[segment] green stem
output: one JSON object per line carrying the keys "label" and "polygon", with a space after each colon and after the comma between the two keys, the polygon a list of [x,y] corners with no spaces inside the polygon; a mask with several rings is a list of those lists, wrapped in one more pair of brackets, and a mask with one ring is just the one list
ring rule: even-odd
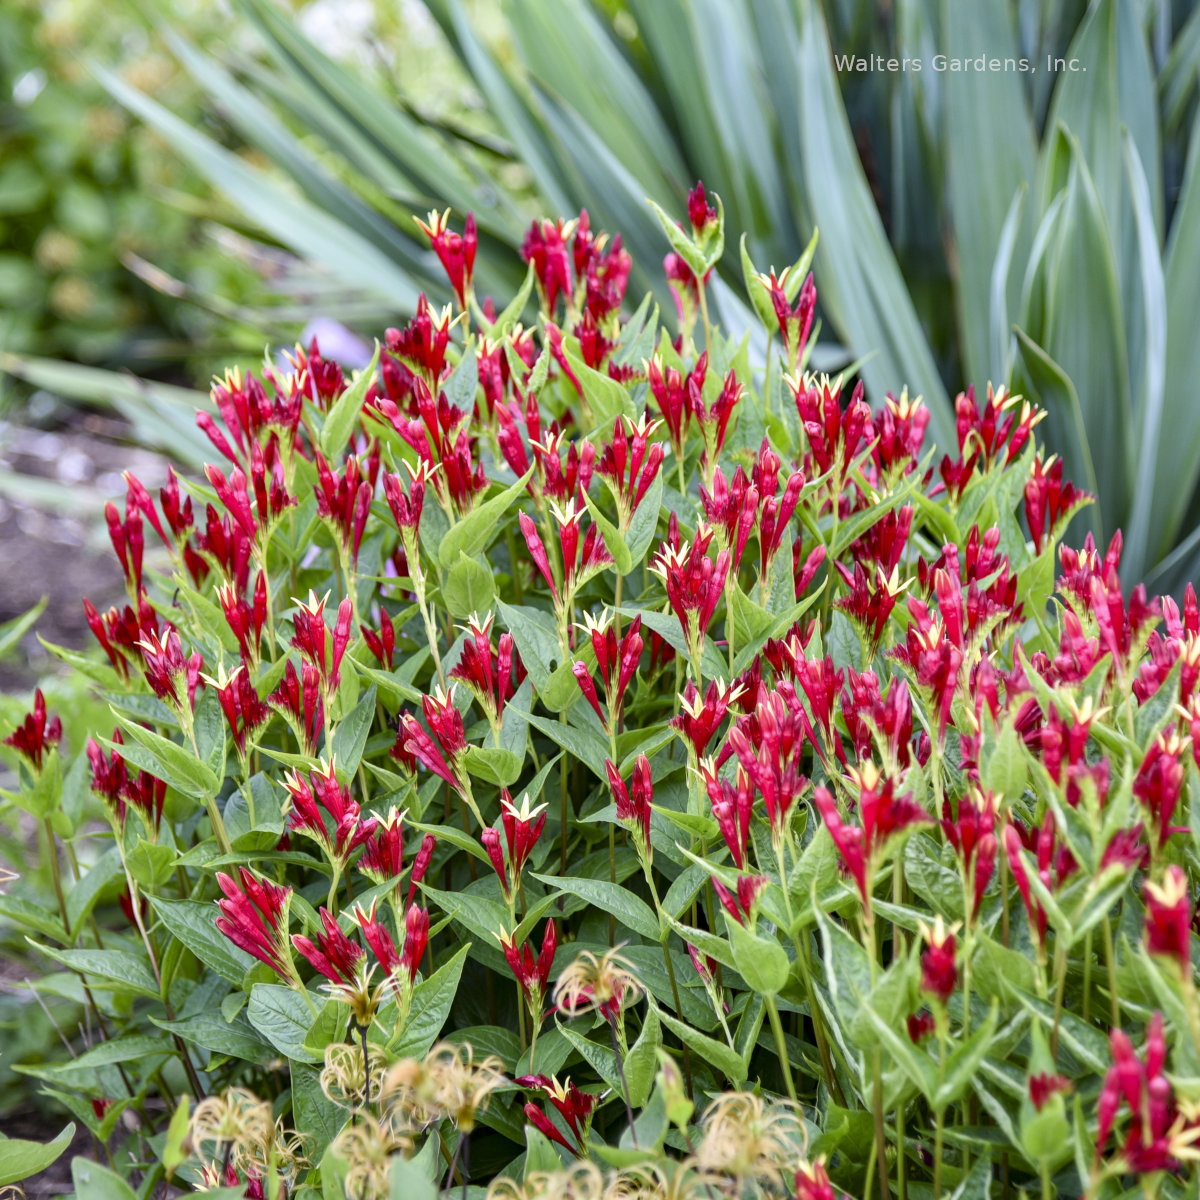
{"label": "green stem", "polygon": [[1115,956],[1110,918],[1106,915],[1103,921],[1103,927],[1104,946],[1110,998],[1110,1022],[1113,1029],[1120,1029],[1120,1016],[1117,985]]}
{"label": "green stem", "polygon": [[700,310],[705,334],[705,346],[711,357],[713,350],[712,333],[707,300],[707,289],[702,279],[697,277]]}
{"label": "green stem", "polygon": [[765,994],[764,998],[784,1078],[786,1090],[791,1101],[796,1102],[797,1097],[789,1060],[786,1042],[775,999],[774,994]]}

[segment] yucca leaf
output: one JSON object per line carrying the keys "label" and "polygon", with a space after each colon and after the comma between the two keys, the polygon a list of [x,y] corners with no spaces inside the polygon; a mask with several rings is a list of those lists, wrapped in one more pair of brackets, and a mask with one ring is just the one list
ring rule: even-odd
{"label": "yucca leaf", "polygon": [[1023,182],[1013,197],[1000,236],[992,269],[990,289],[990,312],[991,378],[998,381],[1008,379],[1011,369],[1011,353],[1010,348],[1012,337],[1009,316],[1009,284],[1011,268],[1022,211],[1027,201],[1028,186]]}
{"label": "yucca leaf", "polygon": [[517,148],[524,163],[530,170],[551,213],[567,213],[573,206],[560,184],[561,166],[540,119],[518,92],[492,54],[475,33],[459,0],[430,0],[430,8],[486,99],[498,123]]}
{"label": "yucca leaf", "polygon": [[[957,291],[960,337],[967,379],[981,386],[995,368],[989,314],[994,311],[993,278],[998,251],[1017,190],[1035,175],[1036,144],[1020,75],[1001,71],[979,75],[948,73],[943,82],[948,177],[958,273]],[[972,5],[942,0],[945,53],[955,57],[995,56],[1019,57],[1006,0],[977,0]],[[1018,217],[1008,254],[1023,260],[1032,239],[1032,220]],[[1015,305],[1020,281],[1007,281],[1004,308]]]}
{"label": "yucca leaf", "polygon": [[[163,29],[163,34],[176,57],[246,141],[268,155],[292,179],[299,185],[313,202],[349,227],[369,232],[372,240],[409,271],[422,269],[421,256],[413,239],[401,236],[395,227],[327,172],[314,156],[305,149],[273,112],[217,62],[168,29]],[[403,182],[398,175],[394,183]]]}
{"label": "yucca leaf", "polygon": [[364,291],[374,292],[401,310],[414,309],[419,290],[410,275],[397,266],[369,240],[314,205],[298,197],[269,174],[254,168],[112,73],[94,64],[92,70],[114,98],[157,130],[201,174],[257,224],[298,255],[323,264],[332,276]]}
{"label": "yucca leaf", "polygon": [[170,451],[181,462],[198,467],[212,457],[211,445],[195,423],[196,410],[207,407],[207,396],[201,392],[98,368],[42,358],[0,354],[0,370],[62,397],[90,404],[110,405],[128,419],[146,443]]}
{"label": "yucca leaf", "polygon": [[301,78],[307,79],[329,102],[422,188],[421,207],[449,204],[458,211],[474,210],[481,229],[512,239],[520,233],[520,218],[503,190],[491,183],[485,188],[444,139],[436,137],[406,115],[355,72],[329,58],[303,36],[295,26],[270,0],[238,0],[238,7],[249,16],[264,37],[272,54]]}
{"label": "yucca leaf", "polygon": [[875,353],[862,372],[875,398],[904,386],[923,395],[931,413],[931,435],[940,447],[951,446],[954,428],[951,407],[869,190],[832,71],[829,46],[822,17],[815,2],[805,3],[797,69],[801,81],[804,181],[815,224],[822,230],[816,258],[826,269],[817,271],[821,302],[854,354]]}
{"label": "yucca leaf", "polygon": [[1055,430],[1052,444],[1068,446],[1072,457],[1067,464],[1072,478],[1095,495],[1099,489],[1080,401],[1071,379],[1023,329],[1014,327],[1016,341],[1013,380],[1014,390],[1034,401],[1047,411],[1047,424]]}
{"label": "yucca leaf", "polygon": [[1200,340],[1196,333],[1196,314],[1200,309],[1200,201],[1200,120],[1193,127],[1184,182],[1176,208],[1166,255],[1167,334],[1163,428],[1170,433],[1161,442],[1154,486],[1157,493],[1152,533],[1156,540],[1156,556],[1166,554],[1177,537],[1200,475],[1200,411],[1195,398],[1195,381],[1200,379]]}
{"label": "yucca leaf", "polygon": [[[1044,324],[1039,344],[1072,380],[1079,402],[1097,480],[1102,481],[1099,504],[1104,532],[1109,535],[1126,519],[1130,496],[1133,444],[1126,337],[1114,258],[1102,204],[1078,143],[1068,137],[1070,164],[1063,202],[1047,257]],[[1062,444],[1064,458],[1071,447]]]}
{"label": "yucca leaf", "polygon": [[1136,147],[1127,129],[1123,134],[1125,155],[1137,228],[1141,271],[1141,292],[1144,329],[1140,340],[1142,349],[1136,424],[1137,438],[1137,456],[1132,492],[1132,505],[1126,537],[1126,557],[1122,563],[1139,580],[1151,563],[1150,528],[1155,499],[1169,490],[1151,486],[1159,456],[1165,381],[1164,373],[1167,335],[1166,295],[1162,264],[1146,175]]}
{"label": "yucca leaf", "polygon": [[534,81],[563,107],[584,115],[597,140],[619,157],[626,171],[648,193],[669,204],[671,196],[663,195],[662,178],[685,181],[686,167],[654,101],[592,8],[581,0],[560,0],[552,6],[532,0],[511,0],[505,7],[515,39]]}

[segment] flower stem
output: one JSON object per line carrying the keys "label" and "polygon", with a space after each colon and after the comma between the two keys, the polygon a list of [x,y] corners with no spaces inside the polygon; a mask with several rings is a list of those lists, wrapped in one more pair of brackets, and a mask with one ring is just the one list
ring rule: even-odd
{"label": "flower stem", "polygon": [[610,1016],[608,1020],[611,1036],[613,1049],[616,1060],[627,1116],[631,1138],[634,1148],[638,1148],[637,1134],[634,1125],[634,1118],[627,1079],[619,1043],[615,1016]]}
{"label": "flower stem", "polygon": [[764,998],[784,1078],[785,1085],[789,1098],[793,1102],[798,1101],[794,1083],[785,1039],[774,995],[766,994]]}

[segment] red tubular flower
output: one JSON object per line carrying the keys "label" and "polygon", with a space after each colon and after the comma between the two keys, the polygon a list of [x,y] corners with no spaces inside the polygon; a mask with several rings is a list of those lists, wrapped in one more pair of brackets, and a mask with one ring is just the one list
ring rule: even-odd
{"label": "red tubular flower", "polygon": [[482,619],[473,614],[469,620],[459,664],[450,672],[450,678],[464,683],[480,705],[492,726],[497,727],[503,716],[504,707],[524,678],[525,670],[509,633],[502,634],[497,648],[493,649],[490,639],[494,618],[490,612]]}
{"label": "red tubular flower", "polygon": [[843,821],[832,793],[823,786],[816,789],[814,801],[836,846],[843,869],[854,879],[864,905],[869,908],[875,867],[893,839],[911,826],[929,821],[927,814],[909,795],[895,796],[893,777],[883,775],[875,765],[868,762],[856,769],[851,767],[850,774],[859,789],[859,826],[850,826]]}
{"label": "red tubular flower", "polygon": [[807,787],[808,780],[801,770],[806,736],[812,735],[808,717],[790,684],[781,684],[777,691],[763,693],[752,713],[738,720],[728,737],[728,745],[737,756],[740,766],[763,799],[773,838],[778,846],[787,833],[789,815],[794,804]]}
{"label": "red tubular flower", "polygon": [[501,788],[501,822],[508,853],[507,865],[501,845],[500,832],[493,827],[486,827],[481,834],[481,840],[500,882],[506,901],[510,902],[517,891],[522,871],[542,834],[546,820],[546,803],[531,807],[529,794],[525,792],[519,809],[513,802],[511,795],[506,788]]}
{"label": "red tubular flower", "polygon": [[[288,815],[288,828],[295,832],[302,832],[321,845],[331,862],[344,865],[356,850],[371,840],[378,824],[376,817],[363,818],[360,806],[337,779],[333,759],[310,773],[307,781],[294,770],[283,780],[291,802],[291,810]],[[326,813],[332,822],[332,832],[327,828]]]}
{"label": "red tubular flower", "polygon": [[830,488],[830,495],[835,498],[840,494],[841,486],[855,457],[874,438],[871,411],[864,398],[863,384],[858,383],[845,410],[841,408],[840,389],[823,376],[819,381],[795,380],[794,389],[796,406],[809,449],[806,459],[810,459],[815,470],[805,467],[808,476],[836,472]]}
{"label": "red tubular flower", "polygon": [[692,369],[685,376],[674,367],[664,369],[662,357],[657,354],[646,363],[647,378],[651,394],[667,429],[669,441],[677,459],[682,460],[685,440],[692,413],[688,398],[692,391],[701,395],[708,367],[708,351],[700,355]]}
{"label": "red tubular flower", "polygon": [[616,808],[616,820],[632,833],[636,847],[645,864],[649,863],[651,854],[650,823],[653,791],[649,761],[642,753],[635,763],[630,788],[626,787],[615,764],[610,759],[606,759],[606,771],[611,792]]}
{"label": "red tubular flower", "polygon": [[802,1163],[795,1173],[795,1200],[839,1200],[838,1194],[835,1190],[824,1166],[824,1158],[820,1157],[811,1163]]}
{"label": "red tubular flower", "polygon": [[936,1022],[932,1014],[927,1011],[923,1011],[919,1014],[910,1015],[906,1021],[907,1032],[910,1040],[914,1045],[918,1045],[926,1038],[932,1035],[936,1030]]}
{"label": "red tubular flower", "polygon": [[684,543],[676,549],[664,541],[649,568],[664,582],[668,600],[681,626],[693,661],[699,661],[704,639],[722,596],[730,564],[730,552],[722,549],[714,562],[706,553],[713,536],[711,530],[699,529],[691,545]]}
{"label": "red tubular flower", "polygon": [[835,606],[844,612],[866,640],[871,656],[877,650],[890,616],[907,585],[907,581],[901,582],[898,571],[894,568],[888,576],[882,566],[876,566],[873,584],[861,562],[856,562],[852,574],[840,563],[834,564],[849,590],[848,594],[835,601]]}
{"label": "red tubular flower", "polygon": [[953,929],[946,930],[939,914],[932,929],[922,924],[921,931],[927,944],[921,955],[922,971],[921,989],[932,996],[944,1007],[956,989],[958,977],[956,963],[957,944]]}
{"label": "red tubular flower", "polygon": [[182,709],[185,697],[188,709],[194,709],[196,692],[203,660],[198,650],[184,660],[180,638],[173,627],[167,625],[161,635],[153,632],[146,633],[138,644],[142,651],[146,679],[158,698],[178,710]]}
{"label": "red tubular flower", "polygon": [[287,929],[292,890],[257,877],[245,867],[239,867],[240,883],[224,872],[218,872],[216,879],[225,897],[216,901],[221,915],[216,918],[216,928],[238,947],[269,966],[288,983],[296,982],[295,971],[290,954]]}
{"label": "red tubular flower", "polygon": [[795,372],[812,327],[816,301],[816,291],[812,273],[808,274],[799,288],[798,297],[794,305],[789,298],[789,269],[785,269],[778,278],[772,269],[769,276],[760,276],[759,280],[769,293],[784,347],[789,371]]}
{"label": "red tubular flower", "polygon": [[729,709],[744,693],[744,686],[737,682],[727,686],[720,680],[711,680],[702,698],[693,680],[689,679],[678,698],[681,711],[668,722],[683,738],[698,761],[703,757],[711,740],[715,736]]}
{"label": "red tubular flower", "polygon": [[319,669],[310,662],[304,662],[300,675],[290,659],[286,666],[284,676],[276,690],[267,698],[267,702],[284,716],[309,756],[314,753],[319,738],[324,729],[324,704],[321,693]]}
{"label": "red tubular flower", "polygon": [[244,664],[240,664],[229,676],[225,677],[223,664],[219,669],[217,678],[205,677],[208,684],[214,687],[238,754],[245,758],[247,735],[264,723],[270,716],[270,707],[261,700]]}
{"label": "red tubular flower", "polygon": [[1184,775],[1181,758],[1185,748],[1185,741],[1173,730],[1168,733],[1159,735],[1148,751],[1139,769],[1133,785],[1134,794],[1146,812],[1158,849],[1162,848],[1171,834],[1182,830],[1169,824],[1181,797]]}
{"label": "red tubular flower", "polygon": [[315,456],[317,479],[314,489],[318,515],[331,529],[339,547],[343,561],[356,566],[379,467],[379,447],[373,442],[366,466],[354,455],[348,457],[340,474],[336,474],[318,450]]}
{"label": "red tubular flower", "polygon": [[58,716],[47,719],[47,708],[43,692],[39,687],[35,692],[33,709],[3,742],[27,760],[36,773],[41,773],[46,753],[58,746],[62,737],[62,723]]}
{"label": "red tubular flower", "polygon": [[1063,482],[1063,461],[1054,457],[1044,462],[1038,455],[1034,460],[1031,476],[1024,489],[1024,504],[1026,517],[1036,554],[1040,554],[1054,531],[1079,505],[1092,498],[1087,492],[1078,491],[1070,481]]}
{"label": "red tubular flower", "polygon": [[402,948],[398,951],[389,931],[376,916],[376,901],[372,900],[370,912],[364,912],[361,907],[355,907],[352,915],[379,965],[396,987],[398,1000],[405,994],[401,989],[412,988],[428,943],[429,922],[428,911],[416,906],[409,906],[405,914],[405,934]]}
{"label": "red tubular flower", "polygon": [[127,503],[126,517],[122,520],[117,506],[109,502],[105,507],[105,516],[111,543],[121,563],[128,586],[136,593],[140,593],[142,588],[142,572],[144,545],[142,518],[136,506]]}
{"label": "red tubular flower", "polygon": [[1032,833],[1012,821],[1005,826],[1003,834],[1004,847],[1012,876],[1017,886],[1027,913],[1031,929],[1040,953],[1044,952],[1048,920],[1046,911],[1038,899],[1033,895],[1029,876],[1021,856],[1024,841],[1033,841],[1036,851],[1038,876],[1043,885],[1051,889],[1060,885],[1077,867],[1065,846],[1057,845],[1057,830],[1052,812],[1048,811],[1040,829]]}
{"label": "red tubular flower", "polygon": [[415,218],[417,224],[428,239],[448,278],[460,309],[466,309],[468,297],[472,289],[472,282],[477,246],[477,232],[473,213],[468,212],[461,235],[449,229],[448,222],[450,209],[446,209],[443,213],[430,212],[427,223]]}
{"label": "red tubular flower", "polygon": [[559,296],[564,295],[570,300],[571,289],[571,265],[566,243],[573,231],[573,223],[565,223],[561,218],[555,223],[545,219],[532,222],[521,247],[522,260],[532,265],[543,311],[552,316]]}
{"label": "red tubular flower", "polygon": [[563,1084],[554,1078],[543,1075],[529,1075],[516,1078],[514,1082],[520,1087],[529,1090],[537,1089],[543,1093],[563,1119],[576,1142],[573,1146],[535,1103],[529,1102],[524,1106],[525,1115],[533,1125],[549,1138],[577,1157],[582,1157],[585,1153],[593,1113],[599,1097],[582,1091],[568,1078]]}
{"label": "red tubular flower", "polygon": [[316,970],[333,984],[353,988],[358,982],[360,965],[365,957],[365,952],[361,946],[343,933],[336,919],[323,905],[318,913],[323,929],[318,932],[316,944],[304,935],[293,935],[291,939],[293,945]]}
{"label": "red tubular flower", "polygon": [[906,389],[898,399],[888,392],[883,408],[874,419],[877,437],[872,456],[881,475],[888,476],[911,473],[918,465],[925,431],[930,418],[929,410],[924,407],[920,397],[910,400]]}
{"label": "red tubular flower", "polygon": [[298,610],[293,619],[294,633],[291,643],[316,670],[323,686],[331,692],[336,690],[340,681],[340,665],[349,644],[353,630],[353,604],[348,596],[339,605],[334,629],[330,639],[324,618],[327,595],[318,600],[311,591],[307,603],[297,601]]}
{"label": "red tubular flower", "polygon": [[969,916],[972,921],[978,914],[983,896],[994,873],[997,848],[995,833],[996,801],[991,792],[984,793],[976,786],[957,801],[957,813],[952,813],[950,798],[943,800],[942,830],[947,840],[957,854],[964,877],[972,881],[973,902]]}
{"label": "red tubular flower", "polygon": [[650,443],[649,439],[660,424],[644,415],[636,422],[621,416],[614,422],[612,438],[600,451],[596,472],[609,486],[615,500],[618,516],[618,526],[622,533],[628,532],[631,520],[658,474],[664,457],[662,443]]}
{"label": "red tubular flower", "polygon": [[411,322],[402,330],[391,328],[387,329],[385,335],[387,350],[423,379],[431,394],[435,394],[445,369],[446,350],[449,344],[451,313],[447,308],[436,317],[425,295],[421,294],[418,299],[417,311]]}
{"label": "red tubular flower", "polygon": [[753,814],[754,787],[751,778],[743,768],[738,768],[735,782],[720,778],[712,761],[707,759],[700,763],[701,776],[704,781],[714,817],[733,860],[739,869],[745,869],[751,819]]}
{"label": "red tubular flower", "polygon": [[267,608],[267,584],[265,572],[259,571],[256,580],[253,603],[247,602],[230,582],[217,587],[217,595],[226,623],[237,641],[241,658],[252,666],[257,665],[262,632],[266,624]]}
{"label": "red tubular flower", "polygon": [[749,482],[744,471],[740,466],[728,482],[724,473],[718,466],[713,472],[711,492],[702,483],[699,490],[702,510],[706,521],[716,530],[722,546],[730,550],[732,566],[735,572],[739,569],[747,542],[759,520],[759,492],[757,487]]}
{"label": "red tubular flower", "polygon": [[559,598],[557,589],[544,544],[534,522],[523,510],[519,515],[519,524],[531,557],[547,582],[552,596],[557,604]]}
{"label": "red tubular flower", "polygon": [[1146,882],[1142,890],[1146,906],[1145,929],[1145,945],[1149,953],[1170,958],[1184,974],[1190,970],[1190,932],[1192,921],[1192,904],[1187,875],[1180,866],[1172,864],[1167,867],[1161,884]]}
{"label": "red tubular flower", "polygon": [[689,190],[687,200],[687,212],[694,236],[699,241],[704,240],[714,232],[718,221],[718,214],[716,209],[709,205],[706,190],[702,181],[697,181],[695,187]]}
{"label": "red tubular flower", "polygon": [[507,962],[524,996],[528,1011],[535,1021],[539,1021],[557,948],[557,933],[554,921],[550,920],[546,924],[540,951],[535,959],[533,951],[528,943],[518,947],[508,932],[502,929],[497,935]]}
{"label": "red tubular flower", "polygon": [[737,880],[736,893],[732,893],[716,877],[712,878],[713,887],[721,904],[733,919],[743,926],[751,916],[757,900],[769,882],[767,877],[759,875],[740,875]]}
{"label": "red tubular flower", "polygon": [[360,625],[360,630],[367,645],[371,652],[385,670],[392,671],[395,648],[395,625],[389,613],[380,607],[380,627],[378,631],[373,630],[366,626]]}
{"label": "red tubular flower", "polygon": [[[1109,1033],[1113,1064],[1106,1075],[1097,1103],[1098,1125],[1096,1146],[1098,1156],[1104,1151],[1112,1134],[1116,1118],[1123,1105],[1129,1110],[1129,1124],[1118,1156],[1126,1172],[1147,1175],[1155,1172],[1180,1170],[1181,1164],[1175,1153],[1175,1124],[1178,1110],[1172,1086],[1163,1071],[1166,1060],[1166,1046],[1162,1014],[1156,1012],[1149,1023],[1143,1060],[1139,1060],[1127,1035],[1120,1029]],[[1182,1130],[1181,1145],[1186,1145],[1195,1135]]]}
{"label": "red tubular flower", "polygon": [[1040,1113],[1052,1096],[1070,1091],[1072,1086],[1071,1081],[1061,1075],[1042,1072],[1031,1075],[1028,1082],[1029,1096],[1035,1111]]}
{"label": "red tubular flower", "polygon": [[917,685],[926,693],[933,711],[937,713],[939,745],[943,744],[951,706],[958,683],[958,671],[962,661],[962,652],[947,635],[947,628],[937,616],[932,616],[927,605],[921,600],[914,597],[909,600],[910,623],[906,631],[904,643],[889,652],[890,656],[910,669]]}
{"label": "red tubular flower", "polygon": [[687,402],[693,419],[700,425],[704,444],[704,461],[706,471],[712,471],[726,442],[729,424],[734,411],[743,398],[745,389],[736,376],[735,371],[729,370],[711,406],[706,405],[700,388],[690,381],[686,390]]}

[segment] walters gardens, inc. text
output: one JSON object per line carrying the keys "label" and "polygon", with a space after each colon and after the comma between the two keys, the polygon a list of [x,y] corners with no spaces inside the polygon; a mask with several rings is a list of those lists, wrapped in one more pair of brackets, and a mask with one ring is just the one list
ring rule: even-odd
{"label": "walters gardens, inc. text", "polygon": [[834,52],[835,67],[839,73],[884,73],[919,72],[927,68],[939,73],[1036,73],[1040,68],[1050,73],[1075,72],[1086,72],[1087,68],[1078,58],[1062,58],[1049,55],[1043,60],[982,55],[966,58],[937,54],[926,59],[919,57],[888,57],[878,54],[862,56]]}

